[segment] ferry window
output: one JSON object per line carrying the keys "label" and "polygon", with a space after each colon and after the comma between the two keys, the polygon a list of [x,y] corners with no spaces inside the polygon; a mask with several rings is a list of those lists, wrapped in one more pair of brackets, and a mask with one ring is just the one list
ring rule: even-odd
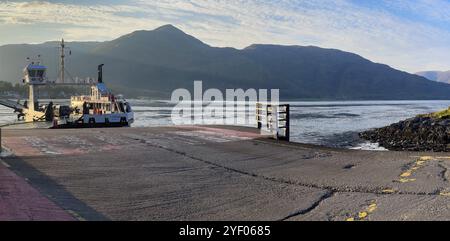
{"label": "ferry window", "polygon": [[36,70],[29,70],[28,73],[29,71],[29,76],[32,77],[36,77]]}
{"label": "ferry window", "polygon": [[128,113],[132,111],[131,107],[129,103],[126,103],[126,112]]}
{"label": "ferry window", "polygon": [[44,75],[44,70],[38,70],[37,73],[37,77],[42,78]]}
{"label": "ferry window", "polygon": [[126,112],[124,110],[124,106],[122,102],[120,102],[119,105],[119,111],[122,112]]}

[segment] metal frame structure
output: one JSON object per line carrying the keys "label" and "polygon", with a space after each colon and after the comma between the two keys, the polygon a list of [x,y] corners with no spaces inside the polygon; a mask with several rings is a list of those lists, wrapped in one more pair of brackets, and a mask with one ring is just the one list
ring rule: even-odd
{"label": "metal frame structure", "polygon": [[290,105],[287,104],[283,105],[274,105],[270,104],[256,103],[256,114],[257,128],[261,130],[266,130],[272,135],[274,139],[281,140],[290,141]]}

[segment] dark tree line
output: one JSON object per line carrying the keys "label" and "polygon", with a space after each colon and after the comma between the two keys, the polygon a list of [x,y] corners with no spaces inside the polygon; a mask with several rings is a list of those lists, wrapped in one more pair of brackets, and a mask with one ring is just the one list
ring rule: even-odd
{"label": "dark tree line", "polygon": [[[86,86],[77,87],[69,86],[42,86],[37,88],[37,92],[40,98],[67,98],[73,95],[87,94],[89,90]],[[17,84],[13,84],[9,82],[4,81],[0,81],[0,96],[6,96],[17,95],[23,98],[26,98],[28,94],[28,88],[26,85],[15,83]]]}

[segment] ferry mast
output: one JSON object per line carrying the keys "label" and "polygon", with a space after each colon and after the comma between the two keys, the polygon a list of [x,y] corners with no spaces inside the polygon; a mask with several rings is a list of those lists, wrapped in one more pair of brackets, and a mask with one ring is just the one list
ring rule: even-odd
{"label": "ferry mast", "polygon": [[[59,84],[64,84],[66,83],[65,78],[66,75],[65,64],[66,51],[68,50],[69,51],[69,55],[71,55],[71,51],[70,48],[66,47],[66,45],[64,39],[62,38],[60,43],[59,50],[59,57],[60,59],[59,63],[60,67],[60,71],[58,74],[59,80]],[[69,73],[68,72],[70,78],[71,77]]]}
{"label": "ferry mast", "polygon": [[62,39],[60,47],[61,49],[60,53],[60,57],[61,73],[60,72],[61,83],[64,83],[65,81],[65,50],[65,46],[64,39]]}

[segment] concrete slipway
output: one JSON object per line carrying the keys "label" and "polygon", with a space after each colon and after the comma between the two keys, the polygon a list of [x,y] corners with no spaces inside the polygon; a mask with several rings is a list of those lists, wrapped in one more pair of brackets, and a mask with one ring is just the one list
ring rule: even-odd
{"label": "concrete slipway", "polygon": [[7,152],[3,154],[0,166],[0,220],[6,220],[293,220],[356,220],[450,220],[450,155],[437,153],[383,152],[340,150],[293,143],[279,142],[260,136],[258,131],[252,128],[211,126],[207,127],[176,127],[56,130],[39,129],[27,130],[3,129],[2,143]]}

